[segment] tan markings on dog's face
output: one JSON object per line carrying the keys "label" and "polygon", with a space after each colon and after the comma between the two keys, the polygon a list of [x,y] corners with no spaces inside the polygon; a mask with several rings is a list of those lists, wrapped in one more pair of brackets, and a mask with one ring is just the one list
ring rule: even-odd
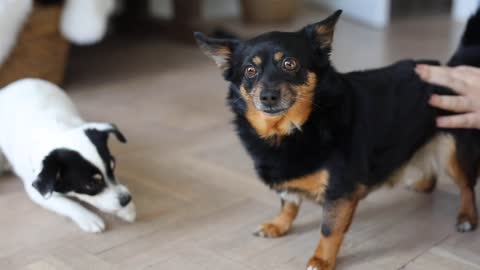
{"label": "tan markings on dog's face", "polygon": [[261,66],[262,62],[262,58],[259,56],[255,56],[254,58],[253,56],[252,62],[257,66]]}
{"label": "tan markings on dog's face", "polygon": [[329,171],[325,170],[319,171],[319,172],[296,179],[287,181],[275,187],[275,189],[293,191],[302,193],[314,200],[319,202],[323,201],[324,194],[329,182],[330,175]]}
{"label": "tan markings on dog's face", "polygon": [[283,59],[284,55],[282,52],[276,52],[274,55],[274,60],[277,62],[279,62]]}
{"label": "tan markings on dog's face", "polygon": [[295,99],[293,103],[286,112],[280,115],[270,115],[260,110],[260,106],[258,98],[262,85],[256,85],[250,95],[243,85],[240,87],[242,95],[247,105],[246,117],[250,123],[254,128],[259,136],[266,139],[276,135],[279,136],[284,136],[290,134],[295,129],[300,129],[307,119],[312,111],[315,86],[317,82],[317,77],[313,72],[309,72],[306,83],[302,85],[292,86],[293,93],[290,92],[290,89],[283,89],[281,94],[286,100]]}

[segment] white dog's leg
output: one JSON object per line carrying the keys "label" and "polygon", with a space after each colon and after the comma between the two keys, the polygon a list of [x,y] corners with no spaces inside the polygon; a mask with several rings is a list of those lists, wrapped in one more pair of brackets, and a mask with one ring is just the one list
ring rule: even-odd
{"label": "white dog's leg", "polygon": [[101,232],[105,230],[105,224],[103,220],[96,214],[87,209],[78,203],[62,195],[57,193],[53,193],[51,197],[47,199],[40,194],[30,185],[26,183],[25,188],[27,193],[32,200],[43,207],[48,209],[59,214],[70,218],[83,230],[87,232],[96,233]]}

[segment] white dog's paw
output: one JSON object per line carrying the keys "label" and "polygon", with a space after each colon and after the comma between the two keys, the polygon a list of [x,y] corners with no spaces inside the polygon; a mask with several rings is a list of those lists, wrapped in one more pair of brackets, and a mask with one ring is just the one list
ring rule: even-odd
{"label": "white dog's paw", "polygon": [[79,213],[72,217],[73,220],[83,231],[91,233],[99,233],[104,231],[106,227],[104,221],[97,215],[91,212],[85,211],[86,212]]}
{"label": "white dog's paw", "polygon": [[136,210],[135,206],[133,202],[131,202],[125,207],[116,212],[116,216],[127,222],[134,222],[136,218]]}

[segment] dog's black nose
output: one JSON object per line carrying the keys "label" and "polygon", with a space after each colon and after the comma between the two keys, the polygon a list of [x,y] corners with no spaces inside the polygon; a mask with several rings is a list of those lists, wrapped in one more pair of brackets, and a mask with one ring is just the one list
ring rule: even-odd
{"label": "dog's black nose", "polygon": [[130,194],[121,194],[119,197],[119,202],[122,207],[124,207],[128,205],[131,201],[132,198]]}
{"label": "dog's black nose", "polygon": [[260,94],[260,99],[263,105],[268,107],[272,107],[277,106],[280,101],[280,91],[278,90],[268,89],[264,89]]}

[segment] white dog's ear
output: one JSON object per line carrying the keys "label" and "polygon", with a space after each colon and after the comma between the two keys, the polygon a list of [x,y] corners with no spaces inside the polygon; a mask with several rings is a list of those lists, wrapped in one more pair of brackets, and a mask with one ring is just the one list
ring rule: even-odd
{"label": "white dog's ear", "polygon": [[60,178],[61,164],[59,160],[59,155],[58,150],[53,150],[49,155],[45,157],[42,163],[42,168],[36,179],[32,184],[33,187],[38,190],[41,195],[46,198],[49,198],[55,189],[55,185]]}
{"label": "white dog's ear", "polygon": [[127,143],[127,140],[123,133],[120,131],[116,125],[112,123],[113,124],[109,124],[110,126],[110,128],[105,131],[108,133],[112,133],[116,136],[117,140],[118,140],[123,143]]}
{"label": "white dog's ear", "polygon": [[89,123],[83,126],[84,131],[85,130],[94,130],[106,133],[107,135],[112,134],[114,134],[117,139],[121,142],[123,143],[127,143],[127,140],[123,133],[121,132],[115,124],[111,123]]}

